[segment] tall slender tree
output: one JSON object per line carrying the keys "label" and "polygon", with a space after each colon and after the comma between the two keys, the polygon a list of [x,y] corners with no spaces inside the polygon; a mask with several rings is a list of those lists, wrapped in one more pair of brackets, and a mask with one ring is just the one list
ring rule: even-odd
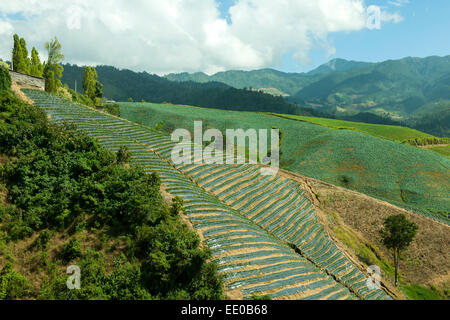
{"label": "tall slender tree", "polygon": [[87,66],[85,66],[84,70],[83,83],[82,83],[84,91],[84,94],[90,97],[94,83],[93,85],[93,75],[91,67]]}
{"label": "tall slender tree", "polygon": [[19,72],[19,68],[21,64],[22,56],[22,51],[21,47],[20,40],[19,36],[16,34],[15,33],[13,37],[14,43],[14,45],[12,54],[12,58],[13,70]]}
{"label": "tall slender tree", "polygon": [[64,69],[60,64],[64,58],[64,56],[61,51],[61,45],[56,37],[45,44],[45,46],[48,52],[48,59],[44,66],[44,77],[49,84],[46,83],[46,91],[55,92],[61,87],[61,83],[60,79],[64,70]]}
{"label": "tall slender tree", "polygon": [[103,85],[96,79],[98,79],[98,75],[96,70],[95,67],[92,67],[86,66],[84,70],[83,84],[84,94],[88,96],[92,101],[95,105],[101,104],[100,103],[100,99],[103,95]]}
{"label": "tall slender tree", "polygon": [[32,50],[31,57],[31,61],[30,74],[34,76],[41,77],[43,76],[43,66],[40,60],[38,51],[33,47]]}
{"label": "tall slender tree", "polygon": [[30,72],[30,68],[31,64],[30,60],[28,56],[28,52],[25,39],[23,38],[20,39],[21,55],[20,72],[27,74],[31,73]]}

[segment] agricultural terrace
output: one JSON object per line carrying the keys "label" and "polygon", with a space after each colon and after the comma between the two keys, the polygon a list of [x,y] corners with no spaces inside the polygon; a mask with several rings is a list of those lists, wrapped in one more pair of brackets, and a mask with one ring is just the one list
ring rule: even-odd
{"label": "agricultural terrace", "polygon": [[163,104],[139,103],[120,103],[121,115],[127,119],[151,127],[163,124],[162,130],[170,134],[175,128],[184,128],[193,132],[194,121],[202,120],[204,129],[217,128],[223,132],[227,129],[269,129],[277,126],[284,134],[284,140],[281,149],[281,165],[284,169],[370,195],[423,215],[448,223],[450,221],[447,216],[450,211],[448,196],[450,192],[450,159],[431,151],[371,136],[364,133],[351,130],[336,130],[305,122],[286,119],[259,113],[228,111],[213,109]]}
{"label": "agricultural terrace", "polygon": [[268,295],[276,299],[391,299],[381,289],[370,289],[366,284],[367,277],[347,259],[328,236],[323,227],[319,222],[312,206],[297,183],[279,176],[267,177],[260,176],[256,166],[248,165],[188,165],[177,167],[169,159],[173,144],[167,135],[149,128],[81,106],[42,92],[25,90],[27,95],[49,114],[51,121],[58,123],[66,122],[75,124],[77,128],[96,138],[109,150],[116,151],[123,145],[129,146],[133,163],[144,167],[147,172],[158,172],[162,182],[173,196],[180,196],[184,201],[186,215],[212,252],[212,260],[218,265],[219,271],[224,278],[228,295],[237,298],[249,298],[255,295]]}

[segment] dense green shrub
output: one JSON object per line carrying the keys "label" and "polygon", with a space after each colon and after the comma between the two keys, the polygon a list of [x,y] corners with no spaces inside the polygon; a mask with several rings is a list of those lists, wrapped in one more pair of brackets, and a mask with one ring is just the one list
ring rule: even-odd
{"label": "dense green shrub", "polygon": [[43,230],[35,241],[34,246],[41,249],[46,249],[48,246],[52,234],[50,230]]}
{"label": "dense green shrub", "polygon": [[65,262],[69,262],[81,256],[82,255],[82,251],[80,245],[80,244],[77,239],[73,238],[70,240],[62,246],[61,255],[61,256]]}
{"label": "dense green shrub", "polygon": [[9,90],[11,87],[11,78],[9,72],[9,70],[4,67],[5,66],[0,65],[0,91],[2,91]]}
{"label": "dense green shrub", "polygon": [[131,154],[130,154],[128,146],[120,146],[118,150],[116,156],[118,165],[119,164],[124,164],[129,162],[131,158]]}
{"label": "dense green shrub", "polygon": [[121,116],[120,111],[120,106],[117,104],[111,104],[109,103],[105,105],[104,110],[108,113],[115,116],[119,117]]}
{"label": "dense green shrub", "polygon": [[30,287],[26,278],[22,275],[13,270],[13,267],[11,263],[7,263],[0,273],[0,300],[11,300],[21,298],[27,295]]}
{"label": "dense green shrub", "polygon": [[90,250],[86,254],[77,264],[82,272],[80,289],[76,290],[67,290],[66,281],[66,277],[61,275],[51,275],[41,290],[39,298],[49,300],[49,299],[66,300],[86,300],[90,299],[103,300],[107,299],[114,300],[143,300],[152,298],[142,281],[140,267],[127,262],[123,255],[115,261],[112,273],[108,274],[105,268],[106,262],[105,257],[100,253]]}
{"label": "dense green shrub", "polygon": [[215,265],[203,263],[210,256],[208,251],[199,249],[200,240],[197,234],[190,231],[189,228],[178,219],[171,223],[165,222],[153,227],[146,226],[139,228],[136,238],[137,250],[135,254],[143,260],[142,272],[144,280],[153,296],[183,297],[186,294],[195,299],[220,299],[222,292],[222,286],[221,282],[216,275]]}
{"label": "dense green shrub", "polygon": [[184,203],[182,199],[178,196],[172,199],[171,214],[174,216],[178,215],[183,209]]}

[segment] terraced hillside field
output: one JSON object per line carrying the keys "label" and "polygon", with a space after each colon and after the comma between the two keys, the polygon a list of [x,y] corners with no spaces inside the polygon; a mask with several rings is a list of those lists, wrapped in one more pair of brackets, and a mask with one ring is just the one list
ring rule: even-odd
{"label": "terraced hillside field", "polygon": [[289,119],[307,122],[320,125],[324,127],[335,129],[345,129],[357,131],[388,140],[402,142],[409,139],[422,138],[433,138],[434,136],[411,128],[391,125],[372,124],[366,123],[324,118],[279,114],[273,114],[273,115]]}
{"label": "terraced hillside field", "polygon": [[282,153],[281,164],[284,169],[361,192],[444,222],[449,223],[448,214],[450,210],[450,159],[431,151],[375,137],[364,133],[351,130],[336,130],[305,122],[286,119],[259,113],[230,111],[164,104],[136,103],[120,103],[121,117],[152,127],[163,121],[163,130],[171,132],[176,128],[185,128],[193,132],[194,121],[203,120],[204,128],[216,128],[220,130],[240,128],[245,129],[269,129],[277,126],[284,134],[284,141],[281,149]]}
{"label": "terraced hillside field", "polygon": [[228,296],[235,298],[248,298],[254,295],[268,295],[276,299],[390,299],[381,289],[370,289],[365,282],[367,278],[334,244],[319,221],[311,204],[297,183],[279,176],[261,176],[256,165],[189,165],[177,166],[169,160],[174,143],[165,135],[152,129],[81,106],[42,92],[25,90],[26,94],[48,113],[51,120],[57,123],[67,122],[75,124],[79,129],[96,138],[107,148],[114,151],[123,145],[129,146],[134,164],[143,166],[147,172],[157,171],[168,192],[183,199],[185,203],[185,213],[212,252],[212,259],[217,265],[224,278]]}

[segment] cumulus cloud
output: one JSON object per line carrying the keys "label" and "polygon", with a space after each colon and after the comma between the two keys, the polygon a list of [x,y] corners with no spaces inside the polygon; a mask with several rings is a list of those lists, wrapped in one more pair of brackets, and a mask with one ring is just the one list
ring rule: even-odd
{"label": "cumulus cloud", "polygon": [[[17,33],[26,39],[29,46],[35,46],[43,53],[44,43],[54,36],[59,37],[67,62],[83,64],[105,64],[158,74],[185,71],[204,71],[208,73],[231,69],[252,69],[279,65],[287,52],[293,53],[293,58],[300,63],[308,63],[308,52],[314,48],[322,48],[331,55],[335,50],[328,40],[329,35],[334,32],[363,30],[366,26],[366,7],[363,0],[284,0],[280,1],[266,0],[237,0],[229,9],[227,21],[219,11],[217,0],[110,0],[106,1],[74,0],[2,0],[0,11],[0,57],[9,58],[12,45],[12,34]],[[382,9],[382,22],[401,22],[401,17]],[[14,15],[20,15],[24,19],[14,19]]]}

